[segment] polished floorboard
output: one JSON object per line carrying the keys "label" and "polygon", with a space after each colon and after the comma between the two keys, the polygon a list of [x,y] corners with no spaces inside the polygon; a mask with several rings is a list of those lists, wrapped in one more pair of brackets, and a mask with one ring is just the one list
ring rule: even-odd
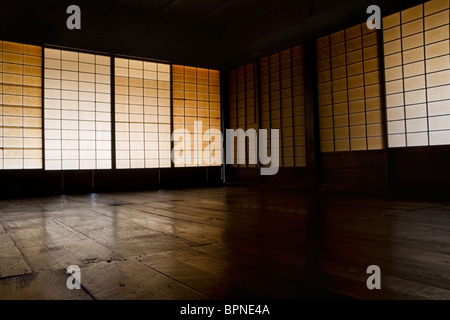
{"label": "polished floorboard", "polygon": [[[450,299],[450,203],[336,193],[310,193],[297,190],[242,186],[79,195],[68,195],[0,200],[0,299],[140,299],[163,300],[241,299]],[[81,290],[69,290],[66,285],[68,277],[65,269],[72,265],[80,266],[81,273]],[[381,289],[368,290],[366,268],[375,264],[381,269]]]}

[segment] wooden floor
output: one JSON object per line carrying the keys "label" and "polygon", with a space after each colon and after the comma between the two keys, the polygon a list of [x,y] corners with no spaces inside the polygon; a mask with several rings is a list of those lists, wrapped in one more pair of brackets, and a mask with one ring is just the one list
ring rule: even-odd
{"label": "wooden floor", "polygon": [[[298,191],[253,187],[221,187],[208,189],[168,190],[141,192],[58,196],[22,199],[0,200],[0,299],[245,299],[450,299],[450,203],[410,201],[369,196],[323,193],[315,194]],[[65,269],[70,265],[78,265],[81,269],[82,290],[69,290],[66,286],[67,275]],[[369,290],[366,286],[368,265],[378,265],[381,269],[381,290]]]}

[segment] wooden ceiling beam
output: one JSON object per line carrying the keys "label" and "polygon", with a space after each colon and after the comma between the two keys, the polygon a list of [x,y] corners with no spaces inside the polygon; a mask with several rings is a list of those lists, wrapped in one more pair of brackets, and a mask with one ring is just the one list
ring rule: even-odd
{"label": "wooden ceiling beam", "polygon": [[164,7],[162,9],[159,13],[160,14],[164,14],[170,11],[171,10],[180,3],[181,3],[182,0],[172,0],[171,2]]}
{"label": "wooden ceiling beam", "polygon": [[215,9],[211,11],[205,15],[200,19],[200,21],[204,21],[207,20],[220,12],[227,7],[235,2],[239,1],[237,0],[229,0],[227,1]]}

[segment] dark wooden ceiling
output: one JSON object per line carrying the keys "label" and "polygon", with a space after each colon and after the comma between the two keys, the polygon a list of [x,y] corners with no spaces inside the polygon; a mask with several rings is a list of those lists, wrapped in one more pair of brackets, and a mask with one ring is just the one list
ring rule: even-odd
{"label": "dark wooden ceiling", "polygon": [[[381,4],[383,11],[419,1],[413,0],[281,0],[1,0],[0,5],[0,40],[20,41],[26,43],[55,45],[120,54],[137,56],[186,64],[219,68],[248,60],[256,54],[264,54],[272,50],[302,42],[306,36],[314,36],[353,23],[360,23],[367,19],[365,9],[370,4]],[[66,8],[72,4],[80,5],[82,16],[82,30],[75,30],[66,29]]]}
{"label": "dark wooden ceiling", "polygon": [[288,2],[306,3],[310,1],[274,0],[80,0],[76,1],[56,0],[19,0],[8,2],[2,1],[2,5],[20,9],[23,13],[31,10],[39,15],[44,14],[48,8],[59,8],[63,11],[69,4],[76,4],[80,6],[83,13],[87,12],[115,18],[118,24],[127,19],[148,23],[155,23],[177,27],[187,30],[196,30],[202,33],[210,33],[231,28],[237,29],[244,24],[257,18],[266,13],[279,7]]}
{"label": "dark wooden ceiling", "polygon": [[[182,63],[194,63],[201,59],[205,65],[217,64],[217,51],[224,38],[236,32],[244,33],[243,26],[269,12],[293,0],[78,0],[74,1],[60,0],[5,0],[0,2],[0,39],[39,44],[50,44],[124,54],[143,55],[156,59],[175,61]],[[72,4],[76,4],[81,8],[82,18],[82,30],[70,31],[66,28],[66,8]],[[182,58],[179,52],[183,52]]]}
{"label": "dark wooden ceiling", "polygon": [[288,0],[189,0],[154,0],[150,1],[140,0],[118,0],[114,1],[97,1],[96,6],[101,2],[114,3],[116,8],[133,12],[140,12],[146,15],[146,16],[173,22],[178,22],[184,25],[188,24],[210,28],[233,26],[237,26],[247,20],[252,19],[260,15],[264,12],[272,9],[280,5]]}

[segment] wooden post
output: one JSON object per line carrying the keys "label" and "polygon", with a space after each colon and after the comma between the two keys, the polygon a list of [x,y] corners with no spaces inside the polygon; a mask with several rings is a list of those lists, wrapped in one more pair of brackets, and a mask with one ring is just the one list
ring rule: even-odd
{"label": "wooden post", "polygon": [[304,94],[306,140],[306,159],[307,181],[306,185],[308,190],[315,190],[318,186],[320,182],[320,145],[319,132],[318,115],[317,78],[315,48],[315,43],[314,38],[308,38],[303,44],[303,64]]}

